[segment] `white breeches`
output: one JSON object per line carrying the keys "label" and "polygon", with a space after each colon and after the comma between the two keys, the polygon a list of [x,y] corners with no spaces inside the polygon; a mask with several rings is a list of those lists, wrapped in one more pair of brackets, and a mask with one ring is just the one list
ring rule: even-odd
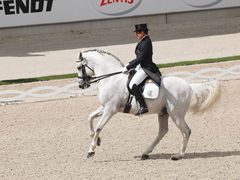
{"label": "white breeches", "polygon": [[132,88],[134,84],[139,85],[147,76],[148,78],[148,76],[140,66],[138,69],[137,67],[137,71],[131,80],[129,84],[130,89],[132,89]]}

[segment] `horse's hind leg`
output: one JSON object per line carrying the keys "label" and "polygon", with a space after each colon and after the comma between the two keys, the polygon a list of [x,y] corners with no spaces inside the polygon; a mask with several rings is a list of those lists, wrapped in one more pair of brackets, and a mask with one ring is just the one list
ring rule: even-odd
{"label": "horse's hind leg", "polygon": [[149,153],[151,153],[156,146],[168,131],[168,121],[169,115],[167,114],[163,114],[165,115],[158,114],[159,129],[158,134],[154,141],[152,143],[144,152],[141,159],[144,160],[149,158]]}
{"label": "horse's hind leg", "polygon": [[190,129],[185,121],[184,116],[178,115],[175,115],[171,116],[171,117],[180,131],[181,131],[183,138],[183,140],[181,148],[179,153],[172,156],[171,159],[172,160],[178,160],[183,158],[185,154],[186,149],[189,138],[191,134],[191,129]]}
{"label": "horse's hind leg", "polygon": [[94,131],[93,122],[94,118],[101,116],[103,113],[103,111],[104,107],[102,106],[100,107],[93,112],[88,116],[88,119],[90,127],[89,126],[90,130],[90,136],[93,137],[95,132]]}

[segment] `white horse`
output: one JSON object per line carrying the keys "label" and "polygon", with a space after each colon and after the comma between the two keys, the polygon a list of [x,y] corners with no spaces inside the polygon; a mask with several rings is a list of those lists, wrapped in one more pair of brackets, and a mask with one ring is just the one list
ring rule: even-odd
{"label": "white horse", "polygon": [[[172,156],[171,160],[178,160],[184,157],[188,141],[191,133],[190,129],[185,121],[185,115],[189,109],[193,110],[195,112],[203,111],[211,107],[219,97],[220,93],[220,86],[217,81],[213,81],[202,83],[190,84],[183,79],[176,77],[162,77],[162,82],[158,97],[155,99],[145,99],[149,110],[148,114],[158,114],[159,130],[157,137],[145,151],[142,156],[142,160],[149,158],[149,155],[168,131],[168,120],[169,115],[183,135],[183,141],[179,153]],[[122,73],[109,77],[107,76],[111,73],[118,72],[122,69],[123,65],[120,60],[110,53],[98,50],[91,50],[79,53],[79,61],[77,61],[79,80],[79,87],[83,88],[87,88],[94,75],[99,77],[99,79],[106,78],[99,81],[98,96],[101,106],[89,115],[90,130],[92,139],[88,153],[88,158],[94,156],[96,146],[100,144],[99,134],[112,116],[118,112],[123,112],[129,93],[126,84],[127,84],[128,76]],[[138,110],[138,105],[136,101],[132,101],[132,108],[129,114],[135,114]],[[93,119],[101,115],[101,118],[94,129],[93,125]]]}

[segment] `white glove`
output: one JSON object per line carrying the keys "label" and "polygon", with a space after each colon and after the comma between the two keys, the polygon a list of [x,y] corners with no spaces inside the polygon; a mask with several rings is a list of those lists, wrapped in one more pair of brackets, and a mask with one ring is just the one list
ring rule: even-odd
{"label": "white glove", "polygon": [[125,74],[126,73],[129,71],[127,69],[125,65],[121,70],[121,72]]}

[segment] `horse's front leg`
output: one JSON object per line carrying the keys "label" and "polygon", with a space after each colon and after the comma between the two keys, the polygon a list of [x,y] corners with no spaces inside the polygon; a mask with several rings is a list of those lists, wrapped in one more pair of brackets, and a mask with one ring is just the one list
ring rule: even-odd
{"label": "horse's front leg", "polygon": [[103,112],[103,114],[101,118],[96,127],[96,129],[94,133],[94,136],[91,143],[90,148],[88,152],[88,156],[86,157],[90,158],[90,157],[94,156],[95,152],[96,151],[94,151],[97,145],[97,140],[98,142],[99,135],[103,128],[112,116],[117,112],[116,109],[110,106],[105,106]]}
{"label": "horse's front leg", "polygon": [[94,118],[101,116],[103,113],[104,107],[102,106],[100,107],[93,112],[88,116],[88,119],[90,127],[89,126],[90,130],[90,135],[93,139],[95,133],[93,125]]}

